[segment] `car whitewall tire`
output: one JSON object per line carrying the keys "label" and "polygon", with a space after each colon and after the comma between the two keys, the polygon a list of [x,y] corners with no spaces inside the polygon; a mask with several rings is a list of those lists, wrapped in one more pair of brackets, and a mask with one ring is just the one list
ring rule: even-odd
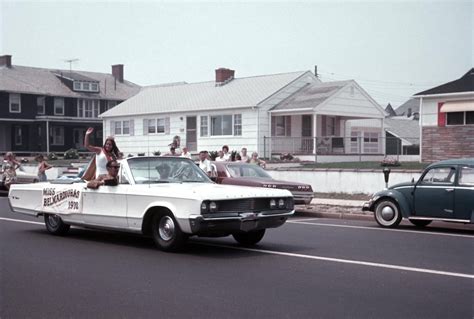
{"label": "car whitewall tire", "polygon": [[54,235],[64,235],[69,231],[70,227],[70,225],[64,223],[61,218],[60,216],[53,214],[45,214],[44,217],[45,225],[48,232]]}
{"label": "car whitewall tire", "polygon": [[381,199],[376,205],[374,212],[374,216],[377,223],[381,226],[390,228],[398,226],[402,218],[400,210],[397,204],[393,200],[387,199]]}
{"label": "car whitewall tire", "polygon": [[152,233],[153,239],[158,248],[164,251],[177,251],[181,249],[185,243],[187,239],[187,235],[182,232],[179,226],[174,217],[171,213],[167,213],[163,214],[155,214],[152,219]]}

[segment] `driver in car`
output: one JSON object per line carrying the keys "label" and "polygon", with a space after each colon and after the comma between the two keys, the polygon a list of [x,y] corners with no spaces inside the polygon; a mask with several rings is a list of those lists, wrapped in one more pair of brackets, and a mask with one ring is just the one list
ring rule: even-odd
{"label": "driver in car", "polygon": [[118,185],[118,174],[120,166],[120,164],[115,160],[111,160],[106,163],[107,174],[104,174],[100,175],[95,179],[87,183],[87,187],[92,189],[96,189],[103,185],[111,186],[115,186]]}

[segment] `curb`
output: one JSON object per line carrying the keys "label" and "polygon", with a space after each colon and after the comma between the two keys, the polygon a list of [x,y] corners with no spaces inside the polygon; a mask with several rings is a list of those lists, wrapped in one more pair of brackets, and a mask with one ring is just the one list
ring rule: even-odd
{"label": "curb", "polygon": [[[314,217],[321,218],[335,219],[358,220],[374,220],[373,214],[362,212],[362,207],[333,206],[323,205],[310,205],[306,206],[302,205],[295,205],[295,212],[294,216]],[[354,209],[356,210],[360,210],[360,213],[353,213]],[[331,212],[328,210],[338,210],[338,212]],[[348,211],[352,209],[352,212]]]}

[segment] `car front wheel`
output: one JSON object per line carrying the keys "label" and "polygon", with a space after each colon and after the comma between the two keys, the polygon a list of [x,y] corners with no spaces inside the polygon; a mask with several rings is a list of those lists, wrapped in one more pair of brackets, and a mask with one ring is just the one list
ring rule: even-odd
{"label": "car front wheel", "polygon": [[390,228],[396,227],[401,222],[402,216],[398,206],[393,200],[388,199],[384,199],[377,203],[375,208],[374,215],[376,221],[380,226]]}
{"label": "car front wheel", "polygon": [[45,214],[44,217],[45,225],[48,232],[54,235],[64,235],[69,231],[70,227],[70,225],[64,223],[61,218],[57,215],[53,214]]}
{"label": "car front wheel", "polygon": [[414,225],[418,227],[424,227],[428,225],[433,221],[429,220],[410,220],[412,219],[408,220]]}
{"label": "car front wheel", "polygon": [[240,244],[244,246],[252,246],[256,244],[261,241],[261,240],[264,236],[265,232],[265,229],[261,229],[263,230],[259,230],[247,232],[241,232],[232,234],[232,235],[236,241]]}
{"label": "car front wheel", "polygon": [[163,214],[157,214],[153,216],[152,225],[152,231],[153,239],[158,248],[164,251],[177,251],[181,249],[184,245],[187,239],[187,237],[181,230],[173,215],[170,213]]}

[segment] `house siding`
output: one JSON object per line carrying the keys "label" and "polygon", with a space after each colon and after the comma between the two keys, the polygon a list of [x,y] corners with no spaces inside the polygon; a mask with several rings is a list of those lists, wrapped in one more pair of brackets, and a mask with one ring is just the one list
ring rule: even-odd
{"label": "house siding", "polygon": [[447,159],[469,157],[474,157],[474,125],[468,125],[464,126],[429,127],[422,127],[422,162],[434,162]]}

